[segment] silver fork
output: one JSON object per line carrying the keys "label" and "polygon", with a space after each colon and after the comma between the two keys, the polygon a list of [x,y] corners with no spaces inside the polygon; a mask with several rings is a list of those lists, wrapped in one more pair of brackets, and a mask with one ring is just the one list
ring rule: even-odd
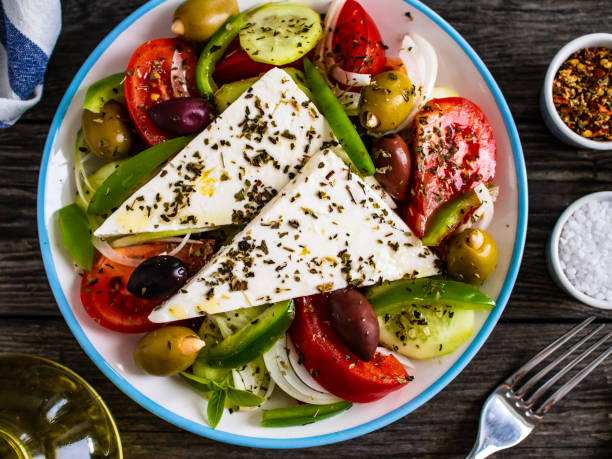
{"label": "silver fork", "polygon": [[520,383],[527,374],[551,354],[595,320],[595,317],[590,317],[560,337],[533,357],[493,391],[482,408],[477,439],[466,459],[481,459],[487,457],[497,451],[514,446],[526,438],[554,404],[560,400],[578,384],[594,369],[612,353],[612,346],[609,347],[541,403],[538,403],[558,380],[612,336],[612,332],[607,333],[555,374],[526,398],[527,393],[549,372],[581,346],[596,335],[605,325],[600,325],[577,342],[569,349],[547,365],[524,383]]}

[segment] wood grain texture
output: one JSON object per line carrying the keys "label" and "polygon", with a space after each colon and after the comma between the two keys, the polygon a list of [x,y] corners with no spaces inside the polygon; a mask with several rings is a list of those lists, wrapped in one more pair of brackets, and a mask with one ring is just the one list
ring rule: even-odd
{"label": "wood grain texture", "polygon": [[[538,95],[549,60],[564,43],[582,34],[610,30],[612,3],[608,0],[457,0],[453,1],[431,0],[426,3],[452,24],[470,43],[490,69],[508,101],[521,137],[528,171],[530,208],[527,242],[519,277],[501,322],[477,356],[449,387],[414,413],[386,428],[340,445],[265,454],[287,457],[367,457],[381,454],[405,457],[460,457],[468,451],[474,439],[481,405],[493,387],[530,355],[581,318],[595,313],[602,322],[612,323],[612,312],[593,310],[571,299],[554,284],[545,270],[545,244],[556,219],[570,202],[588,193],[612,188],[612,151],[596,152],[577,150],[560,143],[546,129],[539,114]],[[145,411],[114,387],[85,356],[62,319],[49,289],[39,253],[35,216],[38,171],[44,142],[52,117],[67,86],[86,57],[112,28],[141,4],[142,0],[109,0],[103,3],[86,0],[63,0],[63,29],[47,71],[43,100],[14,127],[0,131],[0,351],[32,353],[60,361],[84,376],[100,393],[114,413],[122,435],[126,458],[217,456],[258,457],[263,451],[221,444],[184,432]],[[520,458],[612,457],[612,365],[609,360],[553,410],[546,421],[522,444],[498,456]]]}
{"label": "wood grain texture", "polygon": [[[485,347],[459,376],[446,389],[425,405],[406,417],[387,427],[359,438],[334,445],[295,451],[281,451],[273,454],[284,457],[317,457],[326,458],[355,456],[366,457],[384,450],[386,455],[401,457],[459,457],[468,451],[476,434],[478,415],[482,404],[492,389],[538,349],[572,326],[568,324],[543,324],[501,323],[492,334]],[[4,352],[22,352],[26,349],[36,350],[36,354],[58,361],[78,371],[98,391],[114,414],[122,437],[126,458],[154,457],[199,457],[197,452],[243,458],[260,456],[261,451],[222,444],[184,432],[148,413],[120,392],[91,364],[69,332],[63,320],[6,319],[0,322],[0,348]],[[609,388],[612,383],[612,359],[602,364],[592,376],[556,406],[542,425],[521,445],[503,453],[499,457],[567,458],[570,453],[577,457],[608,457],[612,449],[612,395]]]}

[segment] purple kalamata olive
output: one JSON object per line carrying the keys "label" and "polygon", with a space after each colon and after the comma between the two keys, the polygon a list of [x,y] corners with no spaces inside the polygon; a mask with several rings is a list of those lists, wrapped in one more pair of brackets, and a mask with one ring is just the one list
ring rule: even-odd
{"label": "purple kalamata olive", "polygon": [[399,201],[407,200],[409,194],[412,162],[409,149],[405,141],[398,134],[393,134],[381,138],[376,141],[372,148],[372,156],[374,164],[377,170],[375,177],[385,188],[391,197]]}
{"label": "purple kalamata olive", "polygon": [[142,262],[132,273],[127,284],[127,290],[134,295],[140,298],[151,299],[160,299],[168,296],[174,293],[186,283],[188,276],[187,271],[182,261],[178,258],[167,255],[160,255],[148,259]]}
{"label": "purple kalamata olive", "polygon": [[329,295],[327,302],[328,314],[331,325],[347,348],[362,360],[369,361],[374,355],[379,342],[379,324],[375,312],[366,297],[357,290],[353,289],[335,291]]}
{"label": "purple kalamata olive", "polygon": [[184,97],[170,99],[162,102],[149,108],[147,112],[155,125],[159,128],[177,135],[195,134],[201,131],[214,119],[215,113],[214,107],[208,100],[197,97]]}

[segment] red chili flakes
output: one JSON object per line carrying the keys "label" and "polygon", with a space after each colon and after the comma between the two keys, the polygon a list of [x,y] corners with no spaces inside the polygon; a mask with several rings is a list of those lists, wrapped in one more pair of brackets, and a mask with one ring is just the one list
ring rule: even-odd
{"label": "red chili flakes", "polygon": [[598,141],[612,141],[611,123],[612,109],[612,86],[610,81],[612,65],[612,49],[604,47],[594,47],[579,50],[574,53],[561,65],[553,82],[553,101],[560,116],[566,125],[583,137]]}

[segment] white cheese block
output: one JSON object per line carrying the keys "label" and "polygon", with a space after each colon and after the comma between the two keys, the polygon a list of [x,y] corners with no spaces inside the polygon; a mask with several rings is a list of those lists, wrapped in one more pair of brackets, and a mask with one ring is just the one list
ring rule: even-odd
{"label": "white cheese block", "polygon": [[274,67],[231,105],[166,165],[159,173],[124,202],[94,233],[99,238],[135,233],[169,231],[189,229],[200,230],[228,224],[243,224],[250,220],[265,203],[290,181],[311,156],[323,147],[337,143],[329,125],[314,105],[285,71]]}
{"label": "white cheese block", "polygon": [[223,247],[181,290],[153,311],[148,318],[154,322],[166,322],[268,303],[353,286],[362,286],[409,277],[431,276],[438,273],[436,256],[415,237],[401,218],[387,206],[381,197],[329,149],[314,155],[300,172],[228,245]]}

